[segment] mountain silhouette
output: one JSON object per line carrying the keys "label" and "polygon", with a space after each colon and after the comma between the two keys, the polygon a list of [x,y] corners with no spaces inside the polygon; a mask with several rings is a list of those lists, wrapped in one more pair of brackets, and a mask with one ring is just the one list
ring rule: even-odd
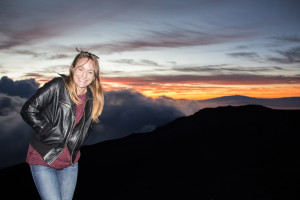
{"label": "mountain silhouette", "polygon": [[198,100],[199,104],[203,107],[216,107],[215,105],[221,106],[225,106],[229,105],[234,106],[239,106],[251,104],[262,105],[270,108],[277,109],[300,109],[300,97],[294,97],[274,98],[256,98],[245,96],[238,95],[234,95],[232,96],[226,96],[209,99],[203,100]]}
{"label": "mountain silhouette", "polygon": [[[181,117],[148,133],[138,133],[116,140],[106,141],[95,145],[83,147],[81,151],[82,155],[79,165],[79,174],[74,199],[169,199],[173,198],[184,199],[206,199],[210,200],[225,199],[299,199],[300,174],[299,169],[300,165],[299,158],[299,131],[300,110],[277,110],[257,105],[236,106],[238,107],[229,106],[203,109],[188,117]],[[25,163],[0,170],[3,196],[7,195],[12,199],[39,199],[38,195],[33,183],[28,165]]]}

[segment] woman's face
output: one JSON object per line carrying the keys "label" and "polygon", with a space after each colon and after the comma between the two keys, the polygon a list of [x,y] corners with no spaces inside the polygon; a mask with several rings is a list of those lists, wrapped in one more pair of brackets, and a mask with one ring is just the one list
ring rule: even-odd
{"label": "woman's face", "polygon": [[76,86],[77,91],[85,90],[88,85],[93,81],[95,77],[94,72],[93,60],[86,58],[83,58],[79,59],[75,67],[73,78],[74,82]]}

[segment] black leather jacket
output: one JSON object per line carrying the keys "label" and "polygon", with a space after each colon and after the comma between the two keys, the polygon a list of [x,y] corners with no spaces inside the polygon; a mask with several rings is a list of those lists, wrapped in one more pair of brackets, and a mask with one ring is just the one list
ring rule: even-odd
{"label": "black leather jacket", "polygon": [[79,149],[87,138],[92,128],[93,124],[91,117],[93,102],[92,91],[88,87],[84,111],[82,118],[74,128],[75,120],[75,104],[71,99],[64,83],[65,75],[61,76],[63,77],[55,78],[37,90],[36,94],[31,97],[23,106],[20,113],[25,122],[27,122],[35,131],[30,142],[33,148],[42,156],[46,163],[50,165],[62,152],[66,145],[71,155],[72,166]]}

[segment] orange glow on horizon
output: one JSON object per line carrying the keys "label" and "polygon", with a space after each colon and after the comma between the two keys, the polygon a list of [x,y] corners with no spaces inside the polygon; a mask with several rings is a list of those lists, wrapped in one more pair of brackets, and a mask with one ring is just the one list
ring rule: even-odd
{"label": "orange glow on horizon", "polygon": [[[193,82],[175,83],[153,83],[150,81],[139,82],[134,80],[127,79],[127,80],[118,80],[118,78],[114,78],[110,79],[106,79],[102,81],[103,87],[106,92],[113,90],[133,90],[139,92],[148,97],[156,98],[162,96],[166,96],[175,99],[202,100],[226,96],[239,95],[257,98],[272,98],[295,97],[300,97],[300,84],[257,84],[253,85],[245,84],[241,83],[240,85],[227,83],[228,84],[217,84],[197,83]],[[40,87],[49,80],[46,77],[45,79],[35,80],[40,83]]]}
{"label": "orange glow on horizon", "polygon": [[285,84],[281,85],[199,85],[195,85],[187,84],[185,85],[179,84],[129,84],[108,82],[104,82],[103,85],[106,91],[128,89],[132,89],[141,93],[146,96],[156,98],[162,96],[166,96],[175,99],[201,100],[219,97],[226,96],[239,95],[251,97],[262,98],[272,98],[295,97],[300,97],[300,84],[290,85]]}

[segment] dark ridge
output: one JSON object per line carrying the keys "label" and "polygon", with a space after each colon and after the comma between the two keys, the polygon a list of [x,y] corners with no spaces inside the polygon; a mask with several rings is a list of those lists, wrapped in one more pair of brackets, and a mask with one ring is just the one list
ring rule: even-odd
{"label": "dark ridge", "polygon": [[[92,146],[86,146],[81,150],[82,155],[79,165],[79,177],[74,199],[170,199],[174,198],[181,199],[205,199],[209,200],[226,199],[241,199],[245,200],[260,199],[299,199],[300,178],[299,143],[299,130],[300,110],[277,110],[257,105],[236,106],[238,107],[229,106],[203,109],[188,117],[181,117],[148,133],[134,134],[121,139],[103,142]],[[0,170],[1,182],[5,183],[2,196],[8,196],[12,199],[39,199],[31,178],[28,166],[23,164]]]}

